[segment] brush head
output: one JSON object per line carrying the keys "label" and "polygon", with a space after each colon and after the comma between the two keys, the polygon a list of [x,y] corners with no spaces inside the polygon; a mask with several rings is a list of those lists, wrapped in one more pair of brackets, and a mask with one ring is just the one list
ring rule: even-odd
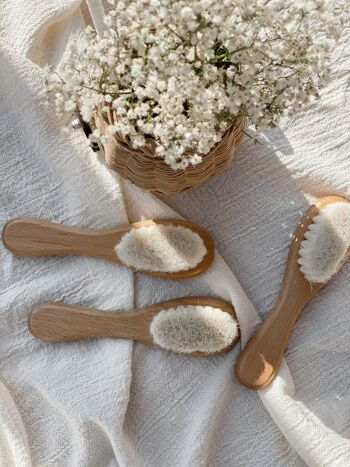
{"label": "brush head", "polygon": [[159,312],[153,319],[150,326],[150,330],[154,343],[164,349],[182,353],[193,353],[200,352],[209,354],[219,352],[230,347],[235,341],[239,334],[238,322],[228,313],[218,308],[207,306],[186,305],[166,309]]}
{"label": "brush head", "polygon": [[176,272],[189,270],[197,266],[203,259],[207,252],[204,242],[200,235],[187,227],[176,225],[171,225],[151,224],[153,225],[130,229],[122,238],[120,242],[115,246],[115,251],[119,259],[128,266],[140,270],[159,272]]}
{"label": "brush head", "polygon": [[331,203],[321,207],[319,213],[313,218],[313,222],[306,233],[305,238],[301,243],[298,262],[301,270],[307,280],[314,283],[326,283],[339,269],[348,256],[350,247],[350,203],[345,201]]}

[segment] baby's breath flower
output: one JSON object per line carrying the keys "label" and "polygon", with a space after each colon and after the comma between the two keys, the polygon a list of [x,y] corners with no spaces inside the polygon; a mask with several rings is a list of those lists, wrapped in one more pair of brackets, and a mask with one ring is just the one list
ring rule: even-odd
{"label": "baby's breath flower", "polygon": [[223,132],[241,116],[248,117],[258,132],[265,126],[274,126],[282,115],[292,115],[311,100],[318,97],[318,89],[327,74],[327,56],[334,40],[340,36],[343,12],[349,11],[349,0],[298,0],[287,2],[276,0],[221,0],[108,0],[111,8],[105,18],[106,29],[103,36],[97,36],[91,26],[73,40],[58,70],[46,67],[45,90],[59,114],[79,110],[83,119],[94,127],[94,118],[98,109],[105,113],[112,107],[117,120],[108,127],[105,136],[95,129],[90,138],[95,141],[108,141],[117,133],[127,139],[134,148],[141,148],[150,137],[156,140],[156,154],[174,169],[184,169],[190,164],[198,164],[220,139]]}

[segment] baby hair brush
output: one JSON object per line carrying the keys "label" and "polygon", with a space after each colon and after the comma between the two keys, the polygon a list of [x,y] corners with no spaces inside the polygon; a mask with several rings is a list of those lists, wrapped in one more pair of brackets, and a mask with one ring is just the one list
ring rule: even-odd
{"label": "baby hair brush", "polygon": [[172,219],[162,220],[147,220],[112,229],[102,230],[82,229],[63,225],[36,218],[22,217],[9,221],[5,226],[2,235],[4,245],[15,254],[27,256],[70,255],[86,255],[95,256],[113,261],[127,266],[136,271],[158,276],[169,279],[186,279],[197,275],[205,271],[212,262],[214,255],[214,247],[212,239],[206,231],[196,224],[188,221]]}
{"label": "baby hair brush", "polygon": [[55,302],[43,303],[33,310],[28,319],[28,326],[31,333],[36,337],[46,341],[65,341],[99,337],[118,337],[131,339],[149,345],[179,353],[206,356],[223,353],[231,349],[239,339],[239,330],[235,312],[231,304],[218,298],[206,297],[183,297],[176,299],[159,303],[128,312],[109,312]]}
{"label": "baby hair brush", "polygon": [[275,377],[279,368],[289,336],[297,319],[307,303],[319,292],[340,268],[349,256],[350,252],[350,204],[346,199],[335,196],[329,196],[319,200],[307,210],[301,219],[294,234],[290,248],[280,294],[273,308],[266,319],[251,338],[239,356],[235,368],[236,374],[241,383],[252,389],[260,389],[266,387]]}

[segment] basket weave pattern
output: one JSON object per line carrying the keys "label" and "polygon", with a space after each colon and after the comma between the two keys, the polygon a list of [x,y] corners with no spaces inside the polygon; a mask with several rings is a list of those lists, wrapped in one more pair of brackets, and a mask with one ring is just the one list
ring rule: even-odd
{"label": "basket weave pattern", "polygon": [[[177,193],[201,184],[213,175],[226,169],[232,158],[235,150],[243,139],[244,134],[242,131],[247,123],[244,118],[238,118],[236,123],[227,129],[220,140],[209,153],[203,156],[202,162],[194,166],[190,164],[185,170],[174,170],[165,163],[163,159],[156,156],[155,152],[156,142],[150,138],[145,146],[139,149],[134,149],[125,138],[119,135],[113,136],[110,142],[104,144],[105,161],[108,166],[122,176],[129,179],[138,186],[146,190],[167,195]],[[103,115],[96,116],[96,125],[102,133],[106,133],[107,126],[113,124],[115,116],[114,112],[110,111]]]}

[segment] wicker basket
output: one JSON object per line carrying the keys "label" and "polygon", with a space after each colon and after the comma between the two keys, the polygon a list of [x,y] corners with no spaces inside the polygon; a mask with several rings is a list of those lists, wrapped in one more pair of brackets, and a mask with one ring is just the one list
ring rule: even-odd
{"label": "wicker basket", "polygon": [[[155,156],[155,148],[156,144],[154,140],[149,139],[146,146],[139,149],[132,148],[128,141],[119,136],[115,137],[108,143],[104,144],[105,161],[108,166],[122,176],[128,179],[145,190],[168,195],[177,193],[201,184],[213,175],[226,169],[234,154],[235,150],[242,140],[244,135],[243,130],[247,121],[243,118],[238,118],[236,123],[225,131],[222,138],[208,154],[204,155],[201,163],[194,166],[190,165],[184,170],[174,170],[164,162],[162,158]],[[107,126],[113,124],[114,116],[112,112],[96,117],[96,125],[104,134]]]}

